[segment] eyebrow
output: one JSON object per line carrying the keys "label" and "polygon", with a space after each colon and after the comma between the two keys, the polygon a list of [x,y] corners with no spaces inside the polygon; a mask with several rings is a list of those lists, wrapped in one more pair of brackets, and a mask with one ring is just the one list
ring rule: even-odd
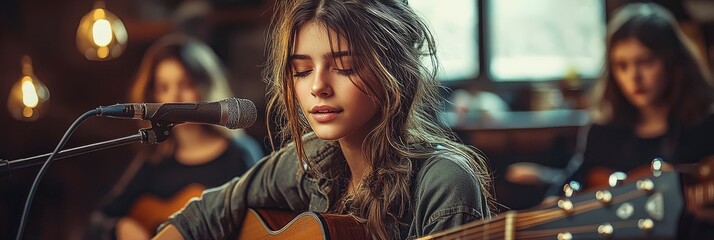
{"label": "eyebrow", "polygon": [[[333,59],[340,58],[346,56],[350,56],[350,52],[348,51],[338,51],[340,52],[335,52],[327,53],[322,56],[325,59]],[[310,56],[301,54],[294,54],[290,56],[289,55],[289,60],[309,60],[313,59]]]}

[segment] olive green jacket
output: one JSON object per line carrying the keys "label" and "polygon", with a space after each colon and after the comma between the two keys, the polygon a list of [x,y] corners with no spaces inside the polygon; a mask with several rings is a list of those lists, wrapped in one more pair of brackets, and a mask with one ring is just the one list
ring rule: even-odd
{"label": "olive green jacket", "polygon": [[[341,196],[341,191],[338,179],[341,173],[346,169],[344,157],[337,142],[321,140],[313,134],[307,134],[304,139],[303,145],[311,167],[316,168],[320,176],[314,177],[306,172],[307,165],[300,166],[294,144],[273,153],[260,161],[242,177],[237,177],[222,186],[206,190],[200,199],[195,199],[189,202],[184,209],[171,216],[168,222],[176,227],[185,239],[223,239],[235,236],[246,212],[247,208],[276,208],[292,210],[298,212],[307,211],[326,212],[334,208]],[[452,153],[437,149],[435,154],[430,159],[412,160],[414,172],[411,184],[411,215],[400,221],[405,224],[400,229],[400,238],[405,239],[419,237],[460,225],[471,221],[491,217],[486,199],[481,193],[478,180],[464,158]]]}

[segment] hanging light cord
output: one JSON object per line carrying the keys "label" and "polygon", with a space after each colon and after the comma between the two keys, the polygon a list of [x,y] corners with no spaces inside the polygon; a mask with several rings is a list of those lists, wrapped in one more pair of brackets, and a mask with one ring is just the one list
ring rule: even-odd
{"label": "hanging light cord", "polygon": [[38,185],[41,179],[54,159],[55,155],[62,149],[69,138],[77,127],[83,122],[90,117],[96,115],[97,110],[90,110],[85,113],[78,118],[69,128],[65,133],[55,149],[41,168],[34,181],[28,194],[23,211],[17,235],[16,240],[20,240],[22,237],[31,204]]}

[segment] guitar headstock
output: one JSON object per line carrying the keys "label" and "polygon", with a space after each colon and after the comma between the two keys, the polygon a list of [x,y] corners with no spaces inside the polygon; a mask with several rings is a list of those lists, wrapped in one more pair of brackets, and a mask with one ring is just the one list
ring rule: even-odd
{"label": "guitar headstock", "polygon": [[574,196],[568,187],[564,189],[567,196],[551,204],[522,211],[509,211],[491,219],[474,222],[419,238],[420,239],[557,239],[561,240],[572,239],[671,239],[676,238],[680,217],[684,208],[684,202],[679,173],[662,168],[661,162],[653,162],[650,175],[619,186],[581,193]]}
{"label": "guitar headstock", "polygon": [[632,183],[616,187],[583,193],[573,197],[560,199],[555,203],[544,207],[516,213],[512,213],[516,239],[520,236],[529,238],[541,236],[552,239],[594,239],[671,238],[676,237],[679,218],[684,206],[679,176],[676,172],[662,172],[658,177],[652,176],[642,178]]}

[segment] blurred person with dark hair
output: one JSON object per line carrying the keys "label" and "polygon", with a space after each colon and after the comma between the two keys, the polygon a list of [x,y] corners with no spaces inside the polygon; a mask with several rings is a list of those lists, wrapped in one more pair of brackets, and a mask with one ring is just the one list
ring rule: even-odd
{"label": "blurred person with dark hair", "polygon": [[[241,175],[263,155],[262,150],[258,143],[242,130],[232,130],[212,125],[180,124],[173,127],[170,137],[159,145],[143,145],[138,154],[109,195],[108,200],[92,217],[92,237],[106,239],[149,239],[159,224],[167,219],[170,214],[180,209],[188,199],[199,196],[204,189],[218,186],[237,176]],[[161,38],[148,49],[141,64],[130,98],[131,102],[188,102],[215,101],[232,97],[228,80],[217,56],[206,44],[185,35],[173,34]]]}
{"label": "blurred person with dark hair", "polygon": [[[650,164],[654,158],[661,158],[666,162],[677,164],[696,163],[714,154],[714,117],[713,113],[714,93],[711,76],[701,56],[692,43],[682,32],[674,16],[666,9],[654,3],[636,3],[626,5],[616,10],[608,25],[607,40],[606,68],[604,74],[595,87],[591,112],[594,123],[581,131],[576,156],[561,178],[549,179],[548,183],[560,183],[568,177],[580,183],[586,188],[598,188],[607,187],[609,174],[616,171],[627,172]],[[516,164],[509,168],[508,176],[515,181],[534,182],[543,181],[542,175],[553,175],[551,169],[527,164]]]}
{"label": "blurred person with dark hair", "polygon": [[[609,175],[615,171],[627,173],[632,180],[651,172],[649,166],[655,158],[660,158],[682,172],[697,175],[696,164],[711,164],[714,153],[714,117],[713,112],[714,90],[710,73],[701,54],[687,36],[682,33],[676,20],[667,9],[652,3],[627,4],[616,11],[608,26],[608,39],[607,70],[596,89],[593,113],[595,124],[589,129],[582,166],[576,171],[571,179],[582,182],[586,188],[606,188]],[[678,237],[692,239],[712,239],[714,235],[710,224],[700,222],[685,214]],[[710,211],[705,206],[687,206],[702,218],[712,222]]]}
{"label": "blurred person with dark hair", "polygon": [[583,164],[573,177],[588,187],[603,187],[588,175],[598,168],[626,172],[651,163],[654,158],[661,158],[670,163],[696,163],[714,153],[714,118],[713,114],[714,90],[710,73],[702,59],[701,54],[681,31],[676,20],[667,9],[652,3],[628,4],[616,11],[608,25],[608,47],[606,72],[596,87],[593,113],[594,123],[588,132]]}

